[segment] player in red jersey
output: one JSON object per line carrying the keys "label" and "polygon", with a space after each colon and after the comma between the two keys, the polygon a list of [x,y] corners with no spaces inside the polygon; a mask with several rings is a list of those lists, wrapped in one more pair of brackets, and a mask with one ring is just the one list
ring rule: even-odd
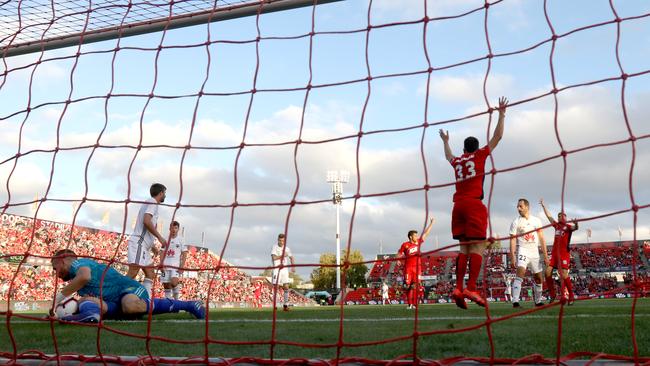
{"label": "player in red jersey", "polygon": [[561,279],[561,301],[567,301],[564,295],[566,287],[568,294],[568,305],[574,304],[574,296],[571,279],[568,274],[570,261],[570,243],[572,232],[578,230],[578,222],[574,219],[568,223],[564,212],[559,212],[557,221],[553,218],[551,214],[544,204],[543,199],[540,199],[540,203],[548,220],[555,229],[555,235],[553,247],[549,265],[546,269],[545,275],[550,297],[549,302],[553,302],[557,296],[555,286],[552,276],[553,268],[557,269]]}
{"label": "player in red jersey", "polygon": [[418,296],[418,303],[424,304],[425,296],[425,287],[423,283],[419,283]]}
{"label": "player in red jersey", "polygon": [[415,309],[417,302],[417,289],[421,267],[420,259],[421,259],[420,253],[421,245],[429,234],[435,219],[430,217],[429,224],[419,238],[417,230],[410,230],[407,234],[409,241],[403,243],[398,252],[398,258],[404,258],[404,287],[406,288],[408,309]]}
{"label": "player in red jersey", "polygon": [[[503,96],[499,100],[499,118],[493,135],[486,146],[479,149],[479,140],[472,136],[465,138],[463,154],[459,157],[453,156],[449,143],[449,133],[441,129],[439,133],[444,145],[445,156],[452,166],[455,172],[456,184],[456,191],[453,197],[454,206],[452,212],[452,236],[460,242],[460,252],[457,258],[457,266],[456,270],[457,284],[451,296],[457,306],[467,310],[466,297],[481,306],[485,306],[485,299],[477,292],[476,282],[480,273],[483,257],[483,253],[487,245],[485,241],[486,237],[488,218],[487,209],[483,203],[483,184],[485,172],[485,162],[487,158],[496,147],[503,136],[505,113],[509,101]],[[467,287],[463,290],[464,278],[469,261],[469,276]]]}
{"label": "player in red jersey", "polygon": [[255,281],[253,289],[254,289],[254,300],[253,307],[256,308],[262,308],[261,295],[263,285],[261,281],[257,280],[259,281]]}

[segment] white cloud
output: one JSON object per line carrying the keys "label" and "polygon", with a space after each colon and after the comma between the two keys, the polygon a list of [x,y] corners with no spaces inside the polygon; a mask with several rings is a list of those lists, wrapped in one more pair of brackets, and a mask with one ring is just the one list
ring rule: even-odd
{"label": "white cloud", "polygon": [[[442,102],[462,103],[480,105],[484,108],[483,85],[485,74],[472,74],[460,76],[438,76],[434,73],[431,78],[429,91],[430,95]],[[510,75],[490,73],[487,86],[488,95],[503,95],[512,90],[514,81]],[[426,91],[426,84],[417,89],[419,94],[424,94]]]}
{"label": "white cloud", "polygon": [[[49,178],[49,173],[44,170],[42,166],[29,162],[19,158],[17,163],[14,169],[14,160],[8,162],[4,164],[0,165],[0,183],[0,204],[8,203],[14,204],[32,201],[38,199],[43,198]],[[8,211],[24,214],[32,214],[34,207],[32,203],[27,205],[17,206],[9,208]],[[44,214],[57,215],[58,213],[50,210]]]}
{"label": "white cloud", "polygon": [[[37,87],[42,87],[51,86],[69,77],[70,70],[63,66],[71,61],[53,61],[49,59],[69,55],[69,51],[61,50],[46,51],[42,56],[43,63],[35,64],[41,56],[40,52],[14,56],[6,58],[6,70],[9,72],[7,78],[12,78],[14,83],[20,83],[27,86],[31,78]],[[3,72],[5,69],[5,65],[3,65]]]}

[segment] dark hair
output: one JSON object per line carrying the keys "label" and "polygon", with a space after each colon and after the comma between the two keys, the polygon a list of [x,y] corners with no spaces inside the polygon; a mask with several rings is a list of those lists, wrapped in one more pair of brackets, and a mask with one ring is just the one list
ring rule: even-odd
{"label": "dark hair", "polygon": [[52,258],[52,260],[56,259],[60,259],[71,258],[76,259],[77,257],[76,253],[73,251],[69,249],[62,249],[55,252]]}
{"label": "dark hair", "polygon": [[180,227],[180,225],[178,221],[172,221],[171,225],[176,227]]}
{"label": "dark hair", "polygon": [[478,139],[472,136],[468,137],[464,140],[464,148],[465,152],[470,153],[472,153],[479,149],[479,143]]}
{"label": "dark hair", "polygon": [[519,203],[520,201],[524,202],[524,203],[526,207],[530,207],[529,201],[527,199],[523,198],[519,198],[518,201]]}
{"label": "dark hair", "polygon": [[410,239],[413,234],[417,234],[419,232],[416,230],[410,230],[407,235],[408,238]]}
{"label": "dark hair", "polygon": [[281,234],[278,234],[278,238],[285,238],[285,235],[283,233],[279,233]]}
{"label": "dark hair", "polygon": [[151,197],[155,197],[156,196],[162,192],[166,191],[166,187],[162,184],[158,183],[155,183],[151,185],[150,189],[150,193]]}

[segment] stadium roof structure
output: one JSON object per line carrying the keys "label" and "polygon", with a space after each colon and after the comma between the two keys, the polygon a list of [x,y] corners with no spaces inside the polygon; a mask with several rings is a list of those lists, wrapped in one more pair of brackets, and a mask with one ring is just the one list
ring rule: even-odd
{"label": "stadium roof structure", "polygon": [[24,0],[18,1],[0,0],[0,54],[3,58],[18,55],[136,35],[230,19],[327,3],[341,0],[92,0]]}

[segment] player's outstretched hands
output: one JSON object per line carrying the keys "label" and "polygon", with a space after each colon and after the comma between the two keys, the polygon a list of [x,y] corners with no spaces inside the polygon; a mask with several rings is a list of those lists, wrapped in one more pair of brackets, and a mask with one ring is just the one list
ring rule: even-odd
{"label": "player's outstretched hands", "polygon": [[449,134],[448,131],[444,131],[443,129],[440,129],[439,132],[441,138],[445,143],[448,142],[449,138]]}
{"label": "player's outstretched hands", "polygon": [[499,98],[499,105],[498,109],[500,113],[505,113],[505,111],[508,105],[508,100],[507,98],[502,96],[502,97]]}
{"label": "player's outstretched hands", "polygon": [[544,206],[544,202],[543,198],[541,198],[540,197],[539,202],[542,207]]}

